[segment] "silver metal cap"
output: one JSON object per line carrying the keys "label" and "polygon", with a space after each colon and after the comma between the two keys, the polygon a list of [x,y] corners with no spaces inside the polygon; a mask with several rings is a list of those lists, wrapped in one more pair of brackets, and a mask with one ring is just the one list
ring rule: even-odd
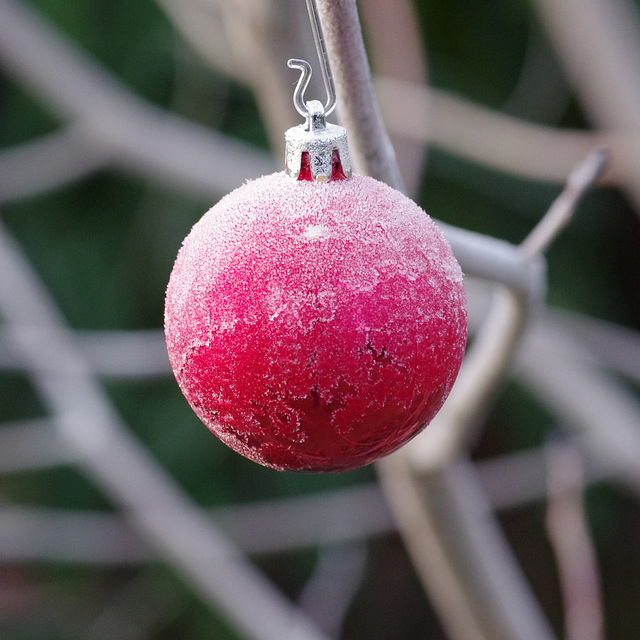
{"label": "silver metal cap", "polygon": [[[326,123],[324,106],[318,100],[306,101],[306,122],[290,129],[285,132],[286,149],[285,154],[285,172],[293,179],[305,179],[317,182],[327,182],[332,179],[350,178],[352,173],[347,141],[347,134],[346,129],[338,125]],[[306,165],[308,161],[308,172]]]}

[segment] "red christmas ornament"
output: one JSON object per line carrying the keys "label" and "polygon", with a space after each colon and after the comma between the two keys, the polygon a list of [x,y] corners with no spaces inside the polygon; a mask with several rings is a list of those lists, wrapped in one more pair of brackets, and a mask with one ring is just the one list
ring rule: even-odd
{"label": "red christmas ornament", "polygon": [[307,123],[287,131],[287,170],[246,183],[217,203],[194,227],[185,240],[174,265],[166,295],[165,330],[170,361],[180,388],[202,422],[227,445],[250,460],[280,470],[328,472],[356,469],[398,449],[430,422],[448,396],[461,364],[467,337],[466,303],[461,270],[439,228],[412,200],[378,180],[351,175],[345,129],[325,123],[323,105],[313,100],[305,104]]}

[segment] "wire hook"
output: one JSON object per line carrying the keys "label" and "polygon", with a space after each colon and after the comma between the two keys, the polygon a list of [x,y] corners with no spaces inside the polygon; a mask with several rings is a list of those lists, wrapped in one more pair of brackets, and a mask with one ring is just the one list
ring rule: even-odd
{"label": "wire hook", "polygon": [[308,110],[304,98],[304,94],[308,86],[312,73],[312,69],[310,65],[307,61],[299,59],[289,59],[287,63],[290,68],[300,69],[301,73],[295,88],[293,96],[293,102],[295,107],[299,114],[306,118],[308,114]]}
{"label": "wire hook", "polygon": [[[334,82],[329,63],[324,37],[321,29],[317,7],[316,0],[306,0],[308,10],[318,57],[321,64],[321,69],[325,88],[327,95],[327,101],[324,107],[325,116],[329,115],[336,107],[336,95]],[[310,114],[303,96],[309,83],[312,72],[311,66],[307,61],[298,59],[290,59],[287,64],[291,68],[299,69],[301,74],[294,91],[293,101],[296,110],[305,118]]]}

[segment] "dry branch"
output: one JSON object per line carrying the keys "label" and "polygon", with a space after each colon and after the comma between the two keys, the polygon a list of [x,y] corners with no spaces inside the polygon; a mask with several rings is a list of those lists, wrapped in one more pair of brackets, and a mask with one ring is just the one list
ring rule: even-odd
{"label": "dry branch", "polygon": [[142,535],[147,538],[193,587],[203,600],[222,612],[241,633],[256,640],[280,640],[296,630],[296,640],[321,640],[325,637],[254,567],[244,558],[238,549],[217,530],[128,431],[85,361],[59,311],[15,242],[4,228],[0,225],[0,313],[7,324],[13,347],[28,364],[33,385],[54,417],[53,423],[61,439],[78,457],[79,464],[113,502],[126,513]]}

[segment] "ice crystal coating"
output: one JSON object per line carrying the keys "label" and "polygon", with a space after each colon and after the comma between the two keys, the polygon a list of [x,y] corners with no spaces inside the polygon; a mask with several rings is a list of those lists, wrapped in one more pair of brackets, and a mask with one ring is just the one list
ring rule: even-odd
{"label": "ice crystal coating", "polygon": [[165,329],[170,362],[179,385],[194,411],[211,431],[235,451],[260,464],[282,470],[328,472],[355,469],[397,449],[427,425],[443,404],[458,373],[466,343],[467,320],[462,271],[437,226],[412,200],[384,184],[363,176],[323,184],[295,181],[280,172],[244,184],[209,210],[187,236],[176,260],[166,294]]}

